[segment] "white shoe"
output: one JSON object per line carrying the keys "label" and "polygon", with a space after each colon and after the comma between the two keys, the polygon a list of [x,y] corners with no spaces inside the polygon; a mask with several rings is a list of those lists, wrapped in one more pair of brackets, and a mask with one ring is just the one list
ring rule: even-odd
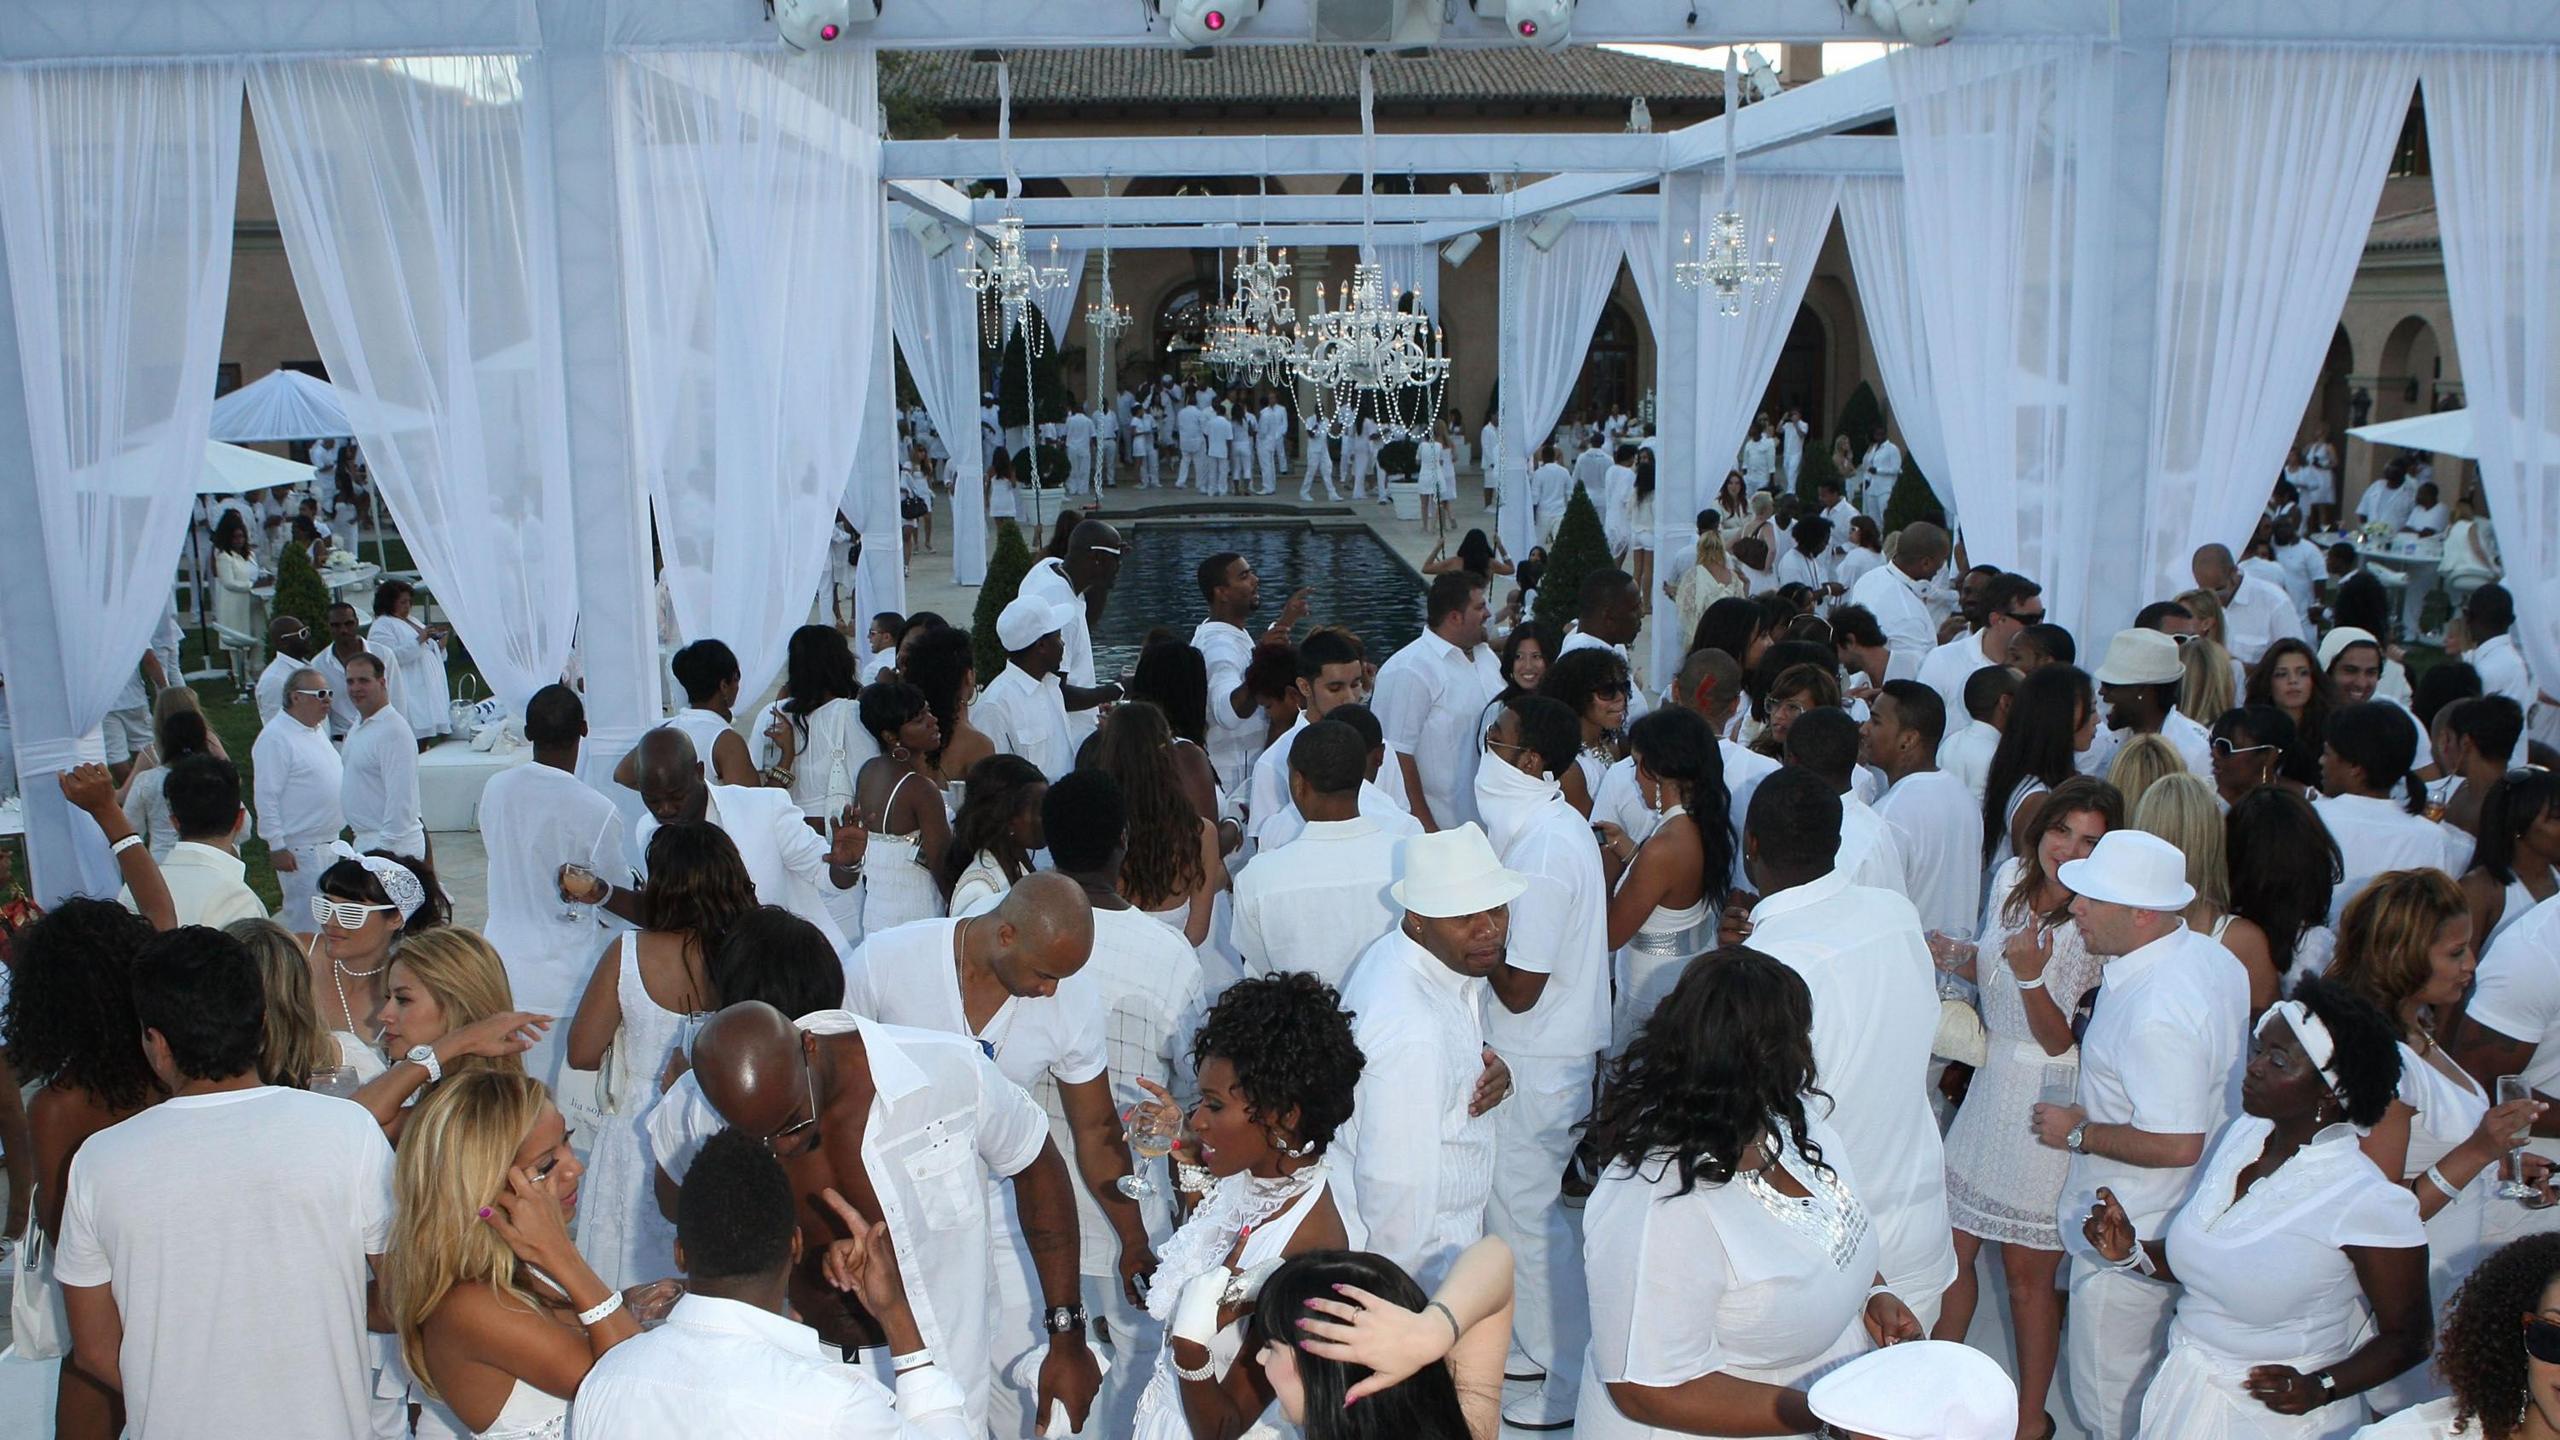
{"label": "white shoe", "polygon": [[1549,1378],[1542,1377],[1534,1382],[1505,1381],[1500,1409],[1502,1424],[1508,1428],[1534,1432],[1560,1431],[1573,1426],[1575,1395],[1553,1396]]}

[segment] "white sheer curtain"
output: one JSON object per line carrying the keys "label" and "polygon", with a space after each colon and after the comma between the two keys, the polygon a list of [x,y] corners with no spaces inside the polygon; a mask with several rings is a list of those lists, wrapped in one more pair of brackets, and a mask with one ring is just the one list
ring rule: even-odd
{"label": "white sheer curtain", "polygon": [[1664,292],[1672,283],[1668,277],[1668,262],[1661,240],[1662,226],[1657,222],[1625,222],[1618,225],[1626,266],[1636,287],[1640,303],[1645,312],[1648,331],[1654,338],[1657,357],[1663,351],[1663,339],[1673,318],[1671,303]]}
{"label": "white sheer curtain", "polygon": [[1409,291],[1418,295],[1417,305],[1423,313],[1438,319],[1438,253],[1436,247],[1429,245],[1388,245],[1377,248],[1385,282],[1391,293]]}
{"label": "white sheer curtain", "polygon": [[2149,594],[2171,594],[2191,584],[2190,557],[2196,546],[2218,542],[2240,551],[2278,476],[2355,274],[2420,63],[2414,51],[2372,47],[2196,46],[2173,52],[2166,128],[2158,333],[2150,437],[2150,529],[2145,538]]}
{"label": "white sheer curtain", "polygon": [[1844,180],[1840,211],[1865,325],[1892,412],[1908,453],[1927,478],[1932,492],[1951,518],[1960,516],[1949,471],[1935,377],[1928,361],[1921,304],[1914,281],[1908,245],[1903,178],[1862,176]]}
{"label": "white sheer curtain", "polygon": [[979,439],[979,298],[962,284],[950,255],[928,259],[918,238],[903,225],[889,225],[887,242],[891,272],[889,304],[894,334],[922,403],[949,451],[952,477],[951,547],[955,581],[965,585],[980,584],[986,571],[984,457]]}
{"label": "white sheer curtain", "polygon": [[[1503,225],[1503,314],[1500,318],[1500,428],[1503,474],[1512,482],[1528,473],[1536,447],[1552,433],[1584,364],[1602,308],[1615,282],[1624,245],[1618,225],[1572,223],[1551,250],[1542,254],[1527,242],[1520,223]],[[1532,534],[1527,505],[1504,503],[1499,526],[1504,546],[1514,555],[1526,554]],[[1515,483],[1501,493],[1508,502],[1525,488]]]}
{"label": "white sheer curtain", "polygon": [[[803,57],[747,51],[627,53],[610,61],[636,460],[649,484],[673,607],[686,636],[721,638],[738,653],[744,693],[758,694],[779,669],[789,631],[804,620],[825,564],[835,513],[853,472],[883,313],[876,248],[883,232],[875,63],[869,50]],[[866,546],[895,544],[894,537],[866,535]]]}
{"label": "white sheer curtain", "polygon": [[1037,292],[1038,306],[1056,346],[1064,346],[1069,329],[1080,313],[1077,304],[1083,282],[1089,245],[1060,242],[1053,250],[1044,248],[1028,257],[1044,267],[1054,264],[1065,271],[1065,284]]}
{"label": "white sheer curtain", "polygon": [[[2424,61],[2424,94],[2454,328],[2480,469],[2519,616],[2514,633],[2541,692],[2560,693],[2560,511],[2560,233],[2552,218],[2560,213],[2560,51],[2439,52]],[[2538,705],[2536,734],[2548,736],[2554,706]]]}
{"label": "white sheer curtain", "polygon": [[2029,574],[2058,599],[2055,618],[2082,633],[2095,542],[2074,490],[2094,483],[2094,467],[2076,466],[2073,431],[2087,405],[2074,393],[2071,285],[2082,91],[2091,83],[2095,53],[2086,45],[2037,46],[1985,43],[1904,48],[1889,55],[1904,168],[1908,263],[1918,297],[1925,365],[1935,381],[1948,480],[1965,523],[1969,557]]}
{"label": "white sheer curtain", "polygon": [[[40,528],[49,565],[50,595],[22,595],[9,607],[22,616],[50,619],[53,633],[10,635],[10,676],[24,686],[48,670],[27,657],[58,646],[63,688],[56,704],[16,706],[15,755],[32,811],[52,785],[49,774],[104,755],[98,725],[137,666],[165,604],[205,454],[230,282],[243,78],[236,62],[0,68],[0,215],[34,467],[32,508],[10,518]],[[33,586],[34,577],[20,572],[0,585]]]}
{"label": "white sheer curtain", "polygon": [[519,711],[536,690],[559,679],[578,619],[575,571],[565,552],[577,530],[571,503],[549,192],[537,61],[496,54],[420,61],[301,60],[258,63],[248,74],[257,131],[287,252],[318,352],[341,391],[349,420],[419,569],[495,693]]}

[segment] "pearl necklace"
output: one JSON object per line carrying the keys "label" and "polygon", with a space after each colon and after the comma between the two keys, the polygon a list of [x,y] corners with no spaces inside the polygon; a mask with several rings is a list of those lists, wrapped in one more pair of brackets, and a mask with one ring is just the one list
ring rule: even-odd
{"label": "pearl necklace", "polygon": [[387,956],[382,964],[370,970],[357,971],[332,955],[331,962],[333,984],[341,1004],[342,1017],[346,1020],[349,1033],[364,1037],[359,1022],[353,1011],[343,984],[343,977],[351,976],[362,980],[383,974],[389,967],[390,961]]}

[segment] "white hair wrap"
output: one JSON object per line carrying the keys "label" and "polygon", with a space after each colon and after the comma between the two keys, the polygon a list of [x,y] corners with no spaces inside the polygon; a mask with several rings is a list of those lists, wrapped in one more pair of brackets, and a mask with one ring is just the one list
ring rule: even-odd
{"label": "white hair wrap", "polygon": [[2293,1032],[2303,1050],[2334,1093],[2339,1087],[2339,1078],[2334,1065],[2335,1039],[2323,1021],[2300,1001],[2287,999],[2270,1006],[2257,1024],[2255,1033],[2262,1037],[2271,1022],[2281,1017]]}
{"label": "white hair wrap", "polygon": [[332,842],[330,853],[341,859],[355,862],[376,878],[399,913],[404,925],[424,904],[426,897],[424,887],[416,875],[405,866],[392,859],[359,853],[342,840]]}

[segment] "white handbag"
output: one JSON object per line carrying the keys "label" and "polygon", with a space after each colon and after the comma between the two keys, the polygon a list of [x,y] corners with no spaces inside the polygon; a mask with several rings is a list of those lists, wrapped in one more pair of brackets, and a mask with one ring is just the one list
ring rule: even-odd
{"label": "white handbag", "polygon": [[12,1286],[11,1317],[13,1352],[22,1359],[42,1361],[63,1358],[71,1352],[71,1340],[61,1287],[54,1277],[54,1250],[34,1221],[31,1191],[30,1220],[11,1263]]}

